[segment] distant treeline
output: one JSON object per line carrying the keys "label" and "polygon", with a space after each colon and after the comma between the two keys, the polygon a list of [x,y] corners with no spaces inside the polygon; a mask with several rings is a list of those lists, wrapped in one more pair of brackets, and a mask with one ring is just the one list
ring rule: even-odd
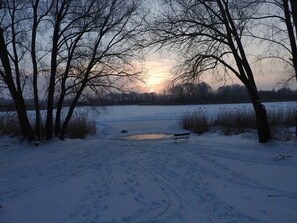
{"label": "distant treeline", "polygon": [[[146,105],[144,104],[188,104],[211,103],[232,103],[249,102],[250,100],[249,95],[245,87],[237,84],[224,86],[220,87],[216,90],[213,90],[210,85],[204,82],[197,84],[187,83],[189,84],[180,84],[173,86],[164,92],[160,94],[154,92],[148,93],[139,93],[135,92],[123,93],[111,93],[106,95],[100,99],[100,103],[107,105],[140,104]],[[277,90],[265,91],[259,91],[260,97],[262,101],[292,101],[297,100],[297,90],[292,90],[286,87],[283,87]],[[89,103],[94,104],[99,103],[99,99],[91,99]]]}
{"label": "distant treeline", "polygon": [[[219,87],[217,90],[213,90],[210,85],[204,82],[197,84],[187,83],[189,84],[179,84],[171,87],[162,93],[158,94],[154,92],[148,93],[139,93],[135,92],[121,93],[109,93],[99,97],[88,97],[78,103],[82,106],[89,105],[155,105],[193,104],[229,103],[235,103],[248,102],[250,101],[248,93],[244,86],[236,84]],[[262,101],[297,101],[297,90],[292,90],[286,87],[283,87],[277,90],[265,91],[259,91],[260,97]],[[12,100],[8,99],[0,98],[0,110],[14,110],[14,106]],[[26,104],[28,109],[35,107],[32,99],[30,100],[26,100]],[[46,103],[45,101],[41,104],[41,108],[46,109]],[[64,104],[67,106],[67,99]]]}

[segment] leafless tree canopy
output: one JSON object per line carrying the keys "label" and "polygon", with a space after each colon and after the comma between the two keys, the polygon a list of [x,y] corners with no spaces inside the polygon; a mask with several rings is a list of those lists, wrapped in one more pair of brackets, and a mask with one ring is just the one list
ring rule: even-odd
{"label": "leafless tree canopy", "polygon": [[288,68],[291,72],[284,73],[284,80],[287,81],[297,78],[297,48],[296,44],[297,34],[297,2],[293,0],[264,0],[261,8],[259,8],[257,13],[251,17],[253,28],[245,36],[253,39],[260,40],[258,44],[264,45],[266,49],[262,54],[258,55],[258,60],[267,60],[265,59],[273,60],[273,62],[280,62]]}
{"label": "leafless tree canopy", "polygon": [[[256,40],[260,40],[275,50],[263,56],[281,59],[292,67],[297,75],[297,49],[296,45],[297,27],[297,2],[293,0],[162,0],[159,10],[148,19],[142,7],[143,2],[138,0],[0,0],[0,77],[14,101],[24,137],[30,140],[41,137],[41,101],[46,101],[45,137],[50,140],[54,135],[63,139],[69,122],[79,101],[91,93],[101,94],[111,88],[121,89],[132,79],[137,78],[139,73],[132,64],[138,57],[138,49],[156,45],[160,49],[169,49],[179,54],[181,59],[176,71],[176,79],[187,82],[196,81],[202,74],[211,72],[215,74],[234,75],[245,85],[255,110],[257,121],[259,141],[264,143],[271,138],[265,108],[261,103],[248,50]],[[35,120],[34,125],[29,122],[24,97],[34,98]],[[67,101],[66,116],[61,115]]]}
{"label": "leafless tree canopy", "polygon": [[[46,138],[50,139],[54,134],[64,139],[66,129],[75,107],[80,99],[92,91],[98,94],[107,89],[112,88],[121,89],[127,81],[137,77],[138,73],[133,64],[137,58],[134,45],[142,20],[140,12],[142,1],[126,0],[1,0],[0,5],[1,20],[0,24],[1,68],[0,73],[9,90],[16,105],[24,135],[31,140],[40,135],[40,101],[41,93],[46,93],[44,96],[47,102],[46,131]],[[25,88],[32,91],[35,104],[36,117],[35,126],[35,132],[28,121],[24,101]],[[62,122],[61,113],[66,99],[71,100],[68,113]],[[45,86],[40,84],[40,79],[44,76],[47,81]],[[53,130],[54,116],[54,107],[56,109],[55,131]]]}
{"label": "leafless tree canopy", "polygon": [[179,0],[164,0],[164,9],[161,13],[161,18],[153,21],[148,27],[151,32],[151,40],[150,44],[173,49],[181,55],[183,59],[177,71],[177,78],[188,81],[197,79],[202,74],[209,71],[217,70],[221,70],[228,74],[231,73],[236,75],[246,87],[249,93],[254,106],[258,124],[258,133],[260,142],[265,142],[270,139],[270,134],[265,109],[261,104],[249,59],[246,52],[244,37],[250,30],[250,21],[257,12],[257,10],[262,3],[261,1],[239,0],[191,0],[187,1]]}

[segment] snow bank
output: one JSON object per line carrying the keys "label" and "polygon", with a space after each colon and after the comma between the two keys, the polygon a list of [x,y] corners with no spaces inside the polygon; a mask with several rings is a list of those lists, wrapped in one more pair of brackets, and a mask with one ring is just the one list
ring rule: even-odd
{"label": "snow bank", "polygon": [[138,107],[143,110],[143,116],[134,121],[134,111],[131,106],[126,112],[122,107],[115,119],[98,119],[98,135],[84,140],[67,140],[63,142],[56,140],[38,146],[28,145],[6,137],[0,137],[0,218],[0,223],[9,222],[23,223],[30,222],[54,223],[111,222],[184,222],[188,223],[205,222],[242,222],[293,223],[297,222],[297,140],[286,142],[272,142],[262,145],[257,143],[256,135],[252,133],[234,136],[225,136],[215,133],[209,133],[202,136],[191,135],[188,143],[181,141],[174,145],[172,138],[153,140],[122,140],[120,130],[128,129],[128,134],[143,133],[162,133],[169,134],[180,131],[173,107],[168,119],[156,119],[156,117],[165,117],[165,110],[157,114],[153,110],[150,115],[145,116],[145,107]]}

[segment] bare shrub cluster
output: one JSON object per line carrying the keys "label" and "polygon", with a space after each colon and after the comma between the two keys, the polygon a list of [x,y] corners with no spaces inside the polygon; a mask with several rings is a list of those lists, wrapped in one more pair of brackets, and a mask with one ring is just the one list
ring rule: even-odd
{"label": "bare shrub cluster", "polygon": [[[242,108],[235,108],[231,110],[226,108],[221,108],[217,115],[210,121],[207,117],[206,110],[202,110],[200,109],[196,111],[191,113],[187,113],[182,117],[181,124],[182,128],[189,130],[195,133],[202,134],[214,128],[222,131],[224,135],[239,134],[248,131],[252,130],[256,130],[257,126],[256,123],[256,119],[253,110],[246,107]],[[288,129],[295,126],[295,115],[297,110],[297,106],[290,105],[286,107],[279,107],[275,106],[268,110],[268,120],[271,127],[274,139],[283,139],[287,140],[293,137]]]}
{"label": "bare shrub cluster", "polygon": [[[88,135],[92,135],[96,134],[96,126],[95,121],[90,121],[85,114],[78,114],[80,115],[75,115],[71,120],[69,124],[69,127],[66,132],[66,137],[74,139],[75,138],[80,138],[80,139],[84,138]],[[0,136],[6,135],[16,137],[20,137],[22,136],[22,132],[18,121],[18,117],[14,114],[9,112],[5,113],[0,115]],[[45,138],[45,128],[44,121],[41,122],[40,130],[40,134],[41,138]]]}
{"label": "bare shrub cluster", "polygon": [[268,112],[268,116],[270,124],[273,127],[286,127],[290,128],[295,126],[295,116],[297,111],[297,107],[292,105],[288,105],[287,107],[278,107],[274,106],[273,109],[269,110]]}
{"label": "bare shrub cluster", "polygon": [[71,138],[84,138],[88,135],[92,135],[96,134],[96,126],[95,121],[91,121],[89,120],[84,116],[76,116],[70,121],[69,126],[66,133],[66,137]]}
{"label": "bare shrub cluster", "polygon": [[296,124],[295,116],[297,111],[297,107],[295,106],[290,105],[286,107],[276,107],[276,106],[268,112],[268,117],[271,127],[271,131],[273,139],[285,141],[292,139],[294,137],[292,133],[289,129],[290,128],[294,127]]}
{"label": "bare shrub cluster", "polygon": [[210,127],[210,124],[208,119],[205,114],[206,114],[206,111],[201,109],[191,113],[186,113],[183,118],[181,124],[183,129],[189,130],[193,132],[198,134],[202,134],[209,131]]}
{"label": "bare shrub cluster", "polygon": [[13,113],[7,112],[5,113],[0,114],[0,136],[6,135],[17,136],[21,136],[22,134],[22,132],[19,124],[17,115]]}
{"label": "bare shrub cluster", "polygon": [[256,119],[253,110],[246,108],[236,108],[233,110],[229,110],[222,108],[212,122],[212,125],[217,127],[222,128],[223,132],[228,135],[228,134],[241,133],[245,131],[247,129],[255,129],[257,128],[256,123]]}

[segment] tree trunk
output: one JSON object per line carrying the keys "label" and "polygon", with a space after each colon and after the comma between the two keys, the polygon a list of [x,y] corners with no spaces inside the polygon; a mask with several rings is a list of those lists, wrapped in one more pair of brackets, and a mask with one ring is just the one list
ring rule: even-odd
{"label": "tree trunk", "polygon": [[[49,93],[48,91],[47,111],[46,126],[46,138],[47,140],[52,138],[53,134],[53,116],[54,102],[55,84],[55,79],[56,73],[55,75],[56,67],[56,61],[53,61],[51,67],[51,74],[50,81],[48,89]],[[57,52],[53,52],[51,53],[56,55],[51,57],[55,57],[55,58],[51,60],[56,60],[56,58]]]}
{"label": "tree trunk", "polygon": [[248,91],[254,108],[256,120],[257,130],[259,143],[265,143],[271,139],[271,135],[270,128],[268,122],[267,114],[265,106],[261,103],[257,88],[256,89],[256,84],[255,84],[253,79],[248,81],[250,82],[249,83],[244,85],[246,86]]}
{"label": "tree trunk", "polygon": [[9,58],[9,54],[7,50],[2,27],[0,27],[0,47],[1,51],[0,55],[0,59],[5,73],[4,74],[1,70],[1,75],[6,84],[11,95],[13,99],[16,109],[19,121],[20,126],[22,131],[23,137],[29,141],[31,141],[35,139],[34,131],[33,130],[30,124],[27,114],[24,100],[22,94],[22,92],[18,92],[15,86],[13,78],[12,70],[10,64]]}
{"label": "tree trunk", "polygon": [[293,21],[295,25],[295,32],[297,36],[297,1],[295,0],[290,0],[291,6],[291,11],[293,19]]}
{"label": "tree trunk", "polygon": [[252,102],[255,114],[257,129],[257,131],[259,143],[265,143],[271,139],[271,135],[270,128],[268,121],[267,114],[265,106],[261,103],[257,88],[254,82],[246,82],[248,83],[244,83],[247,89]]}
{"label": "tree trunk", "polygon": [[271,139],[270,129],[268,123],[267,114],[265,106],[260,103],[260,101],[253,101],[253,105],[255,112],[256,117],[257,131],[258,135],[259,143],[265,143]]}
{"label": "tree trunk", "polygon": [[71,104],[68,112],[62,127],[61,130],[59,138],[62,140],[66,139],[65,138],[66,131],[69,123],[73,114],[75,108],[77,104],[78,100],[80,96],[80,93],[79,95],[77,94],[75,98]]}
{"label": "tree trunk", "polygon": [[[68,54],[68,59],[65,71],[61,83],[61,90],[58,102],[57,103],[56,117],[55,124],[55,134],[56,138],[60,133],[61,129],[61,114],[63,106],[63,104],[66,94],[66,83],[68,76],[69,71],[70,69],[70,65],[75,51],[73,50],[75,49],[79,39],[81,38],[78,38],[76,42],[75,40],[74,46],[71,51],[69,55]],[[82,36],[81,34],[80,37]]]}
{"label": "tree trunk", "polygon": [[295,118],[295,126],[296,124],[295,131],[295,135],[297,139],[297,113],[296,111]]}
{"label": "tree trunk", "polygon": [[248,81],[250,82],[244,83],[249,93],[253,106],[255,113],[256,123],[257,127],[257,131],[259,143],[265,143],[271,139],[271,135],[270,128],[268,122],[267,114],[265,106],[261,103],[257,88],[254,82],[251,83],[251,80]]}
{"label": "tree trunk", "polygon": [[63,123],[60,133],[59,139],[60,138],[62,140],[66,139],[65,138],[65,136],[67,128],[72,116],[77,103],[77,101],[75,102],[73,102],[70,107],[64,122]]}
{"label": "tree trunk", "polygon": [[25,104],[22,98],[17,95],[17,96],[12,98],[14,98],[15,105],[17,112],[20,126],[22,130],[22,132],[24,139],[26,139],[30,142],[34,140],[35,138],[34,132],[30,124],[26,111]]}
{"label": "tree trunk", "polygon": [[88,80],[84,80],[84,81],[76,94],[74,99],[71,104],[65,120],[62,127],[59,138],[62,140],[64,140],[67,128],[70,121],[75,108],[82,93],[86,85],[87,81]]}
{"label": "tree trunk", "polygon": [[37,12],[39,1],[36,1],[36,2],[33,7],[34,11],[33,25],[32,30],[31,52],[31,56],[33,69],[33,88],[34,96],[35,116],[35,133],[38,139],[40,139],[41,130],[40,109],[39,101],[38,84],[38,71],[36,53],[36,40],[38,21],[38,14]]}
{"label": "tree trunk", "polygon": [[57,21],[54,31],[52,46],[51,62],[51,66],[50,81],[48,89],[48,94],[47,109],[46,128],[46,138],[47,140],[52,138],[53,136],[53,115],[54,103],[55,85],[57,66],[58,47],[59,31],[59,24]]}
{"label": "tree trunk", "polygon": [[[295,73],[296,80],[297,82],[297,50],[296,37],[294,33],[293,23],[292,22],[291,18],[291,14],[288,2],[288,0],[283,0],[284,13],[286,26],[287,27],[288,35],[290,42],[291,49],[292,53],[292,60]],[[292,4],[292,8],[293,6],[295,4]],[[294,22],[296,21],[294,20],[293,20]]]}
{"label": "tree trunk", "polygon": [[61,115],[63,104],[64,99],[65,95],[65,89],[63,88],[61,93],[60,96],[59,100],[57,104],[56,116],[55,125],[55,134],[56,138],[60,133],[61,127]]}

